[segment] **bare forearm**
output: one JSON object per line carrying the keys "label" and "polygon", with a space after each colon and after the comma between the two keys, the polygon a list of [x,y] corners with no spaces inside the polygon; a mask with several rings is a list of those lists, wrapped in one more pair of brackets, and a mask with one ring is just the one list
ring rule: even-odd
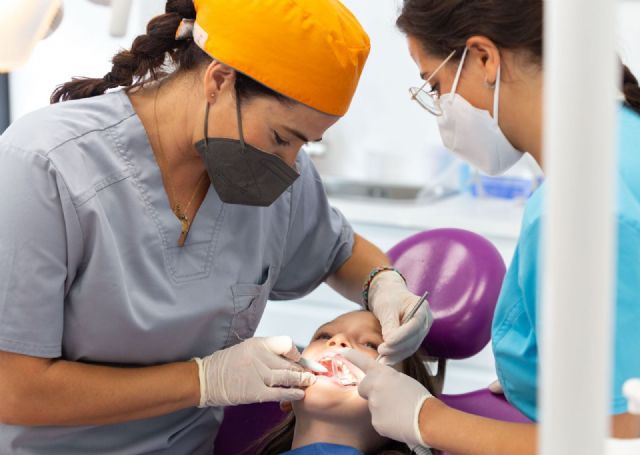
{"label": "bare forearm", "polygon": [[477,416],[452,409],[437,399],[429,399],[425,403],[420,414],[420,427],[423,438],[427,444],[439,449],[455,455],[535,455],[537,444],[537,426],[533,424],[522,424],[503,422]]}
{"label": "bare forearm", "polygon": [[357,303],[361,303],[361,294],[362,286],[369,274],[375,267],[382,266],[386,266],[390,264],[389,258],[377,247],[362,237],[356,234],[354,246],[352,255],[338,271],[327,280],[327,283],[335,290],[348,299]]}
{"label": "bare forearm", "polygon": [[98,366],[60,360],[42,364],[40,358],[31,363],[25,362],[15,363],[21,371],[15,371],[10,375],[3,375],[1,383],[5,390],[11,390],[11,397],[3,397],[3,416],[10,424],[31,426],[44,425],[100,425],[154,417],[197,405],[199,401],[199,382],[196,362],[183,362],[143,368],[118,368]]}

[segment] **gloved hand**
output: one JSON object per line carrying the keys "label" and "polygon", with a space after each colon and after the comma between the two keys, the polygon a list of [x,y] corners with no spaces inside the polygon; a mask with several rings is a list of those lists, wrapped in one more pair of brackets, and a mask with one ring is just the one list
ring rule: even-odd
{"label": "gloved hand", "polygon": [[317,378],[311,373],[307,372],[296,362],[301,356],[290,337],[280,336],[279,337],[257,338],[248,339],[237,345],[214,353],[203,359],[195,358],[199,368],[200,390],[200,407],[236,405],[270,401],[294,401],[302,399],[305,393],[301,388],[311,386]]}
{"label": "gloved hand", "polygon": [[404,325],[400,325],[403,317],[416,304],[420,297],[409,291],[404,280],[400,274],[394,271],[384,271],[375,276],[369,288],[369,307],[381,323],[383,338],[384,342],[378,347],[378,353],[384,357],[380,360],[387,365],[396,364],[414,354],[418,349],[430,329],[432,322],[432,317],[428,302],[424,303],[412,319]]}
{"label": "gloved hand", "polygon": [[380,435],[406,443],[412,451],[418,446],[428,447],[422,438],[419,426],[419,415],[424,402],[432,396],[426,388],[417,381],[410,377],[397,371],[391,367],[375,361],[370,357],[363,353],[353,349],[346,349],[339,352],[342,356],[364,371],[366,375],[358,387],[359,395],[368,400],[368,404],[372,417],[372,425]]}

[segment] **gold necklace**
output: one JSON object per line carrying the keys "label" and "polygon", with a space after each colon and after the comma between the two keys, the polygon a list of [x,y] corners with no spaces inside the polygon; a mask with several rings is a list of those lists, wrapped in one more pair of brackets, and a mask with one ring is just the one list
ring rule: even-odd
{"label": "gold necklace", "polygon": [[192,221],[187,216],[188,211],[200,189],[202,183],[206,175],[206,170],[203,172],[188,203],[183,212],[179,202],[176,202],[176,194],[175,187],[170,180],[168,168],[169,168],[168,160],[163,149],[160,133],[157,112],[157,100],[161,87],[161,82],[156,91],[154,99],[154,116],[156,127],[156,134],[158,139],[159,151],[166,170],[166,179],[171,191],[171,197],[170,206],[174,202],[176,206],[172,207],[172,211],[181,223],[181,232],[177,242],[179,247],[183,247],[185,243],[190,230]]}

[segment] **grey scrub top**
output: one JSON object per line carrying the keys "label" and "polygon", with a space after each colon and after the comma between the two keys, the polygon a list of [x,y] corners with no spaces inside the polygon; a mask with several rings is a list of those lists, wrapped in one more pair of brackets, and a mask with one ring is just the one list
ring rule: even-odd
{"label": "grey scrub top", "polygon": [[[320,178],[308,157],[301,151],[297,163],[301,178],[268,209],[223,204],[211,186],[183,248],[177,246],[181,225],[170,208],[155,158],[142,124],[124,90],[93,98],[52,105],[16,121],[0,139],[0,350],[32,356],[123,367],[133,367],[167,363],[205,356],[253,335],[268,300],[296,299],[311,291],[351,256],[354,232],[340,213],[329,206]],[[0,425],[0,454],[205,454],[211,454],[223,410],[192,408],[159,417],[114,425],[71,427],[31,427]]]}

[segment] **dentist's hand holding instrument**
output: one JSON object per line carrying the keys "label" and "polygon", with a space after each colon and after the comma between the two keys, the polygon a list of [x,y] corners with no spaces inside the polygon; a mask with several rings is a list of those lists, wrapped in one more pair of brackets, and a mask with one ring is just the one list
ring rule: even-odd
{"label": "dentist's hand holding instrument", "polygon": [[376,361],[370,357],[354,349],[345,349],[340,351],[341,355],[363,371],[366,375],[359,384],[358,391],[363,398],[367,399],[373,426],[380,435],[404,442],[414,451],[417,447],[428,447],[424,441],[420,431],[419,422],[420,412],[425,401],[433,397],[426,388],[414,379],[396,370],[389,366]]}
{"label": "dentist's hand holding instrument", "polygon": [[[381,354],[375,361],[369,357],[353,349],[344,349],[339,351],[340,355],[361,369],[366,374],[358,386],[359,395],[368,400],[369,407],[372,417],[372,423],[377,432],[383,436],[404,442],[413,450],[422,447],[427,448],[420,431],[419,424],[419,417],[422,406],[425,401],[433,396],[424,386],[414,379],[388,366],[391,362]],[[416,316],[420,311],[427,312],[429,328],[432,320],[427,302],[428,290],[404,314],[398,329],[402,330],[410,324],[416,324]]]}
{"label": "dentist's hand holding instrument", "polygon": [[379,346],[378,351],[380,355],[379,360],[383,363],[390,365],[398,363],[415,353],[426,336],[432,324],[433,318],[425,295],[421,298],[410,291],[407,287],[404,277],[394,269],[389,269],[377,274],[368,286],[366,299],[369,308],[379,320],[381,324],[384,342]]}
{"label": "dentist's hand holding instrument", "polygon": [[303,389],[313,384],[316,379],[313,374],[304,370],[300,363],[301,356],[290,337],[285,336],[262,338],[251,338],[229,348],[218,351],[207,357],[194,359],[198,365],[200,384],[200,407],[233,405],[271,401],[294,401],[302,399],[305,393]]}

